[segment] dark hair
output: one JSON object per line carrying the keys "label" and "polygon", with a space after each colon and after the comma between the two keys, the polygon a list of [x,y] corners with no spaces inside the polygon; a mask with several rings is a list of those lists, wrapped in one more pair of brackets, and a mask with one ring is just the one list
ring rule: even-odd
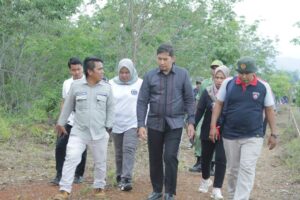
{"label": "dark hair", "polygon": [[95,62],[101,62],[103,65],[103,60],[99,58],[95,57],[86,57],[83,63],[84,72],[86,77],[88,77],[88,70],[93,70],[95,67]]}
{"label": "dark hair", "polygon": [[161,53],[168,53],[169,55],[169,56],[173,57],[174,55],[174,50],[172,46],[173,45],[167,44],[162,44],[158,47],[157,51],[157,55]]}
{"label": "dark hair", "polygon": [[75,65],[79,64],[82,65],[82,62],[80,61],[81,60],[76,57],[71,57],[68,62],[68,66],[70,70],[71,66],[71,65]]}

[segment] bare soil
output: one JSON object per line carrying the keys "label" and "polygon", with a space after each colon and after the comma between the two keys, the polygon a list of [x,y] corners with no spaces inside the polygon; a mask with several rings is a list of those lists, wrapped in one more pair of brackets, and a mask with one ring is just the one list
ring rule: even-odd
{"label": "bare soil", "polygon": [[[36,144],[31,138],[18,138],[5,143],[0,143],[0,200],[50,200],[58,191],[58,186],[54,186],[48,183],[55,176],[54,145]],[[282,160],[284,144],[280,142],[277,148],[271,151],[264,147],[257,166],[255,183],[254,188],[251,194],[251,200],[300,200],[300,182],[297,178],[297,174],[291,172]],[[152,190],[149,176],[147,142],[140,142],[136,158],[133,190],[129,192],[122,192],[115,187],[114,174],[114,155],[112,143],[109,143],[107,179],[107,185],[106,196],[101,199],[110,200],[144,200]],[[194,164],[195,159],[193,154],[193,150],[187,148],[188,142],[186,135],[184,135],[181,145],[179,159],[179,167],[177,191],[176,200],[191,200],[210,199],[210,193],[204,194],[198,192],[199,183],[201,178],[201,173],[194,173],[188,172],[188,168]],[[95,199],[92,192],[93,170],[92,156],[89,151],[84,182],[73,187],[71,199],[78,200],[91,200]],[[287,121],[289,120],[287,109],[284,109],[278,116],[278,125],[281,131],[286,128]],[[224,180],[223,194],[226,200],[226,180]]]}

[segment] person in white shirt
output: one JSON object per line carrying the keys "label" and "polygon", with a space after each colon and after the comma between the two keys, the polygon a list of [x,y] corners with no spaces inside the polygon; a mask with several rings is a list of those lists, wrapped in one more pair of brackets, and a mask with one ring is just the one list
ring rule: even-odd
{"label": "person in white shirt", "polygon": [[[62,170],[65,159],[66,153],[66,149],[69,138],[70,133],[74,123],[74,112],[72,112],[69,117],[67,123],[65,127],[67,134],[58,134],[57,137],[55,152],[56,166],[56,175],[54,179],[49,182],[55,185],[58,185],[62,175]],[[69,71],[72,77],[64,81],[63,85],[62,94],[62,98],[61,108],[63,107],[64,101],[66,98],[69,92],[72,83],[75,81],[84,79],[82,63],[78,58],[74,57],[73,57],[69,59],[68,64]],[[74,183],[78,184],[82,182],[83,180],[83,176],[85,168],[87,152],[86,149],[82,155],[82,157],[81,161],[77,166],[74,179]]]}
{"label": "person in white shirt", "polygon": [[137,121],[136,110],[137,100],[140,88],[143,80],[139,78],[133,63],[131,59],[125,58],[119,62],[118,67],[118,75],[109,81],[112,87],[113,95],[115,103],[115,110],[113,127],[112,132],[112,136],[114,144],[115,150],[116,174],[116,178],[119,188],[123,191],[130,191],[132,188],[132,173],[134,165],[135,155],[138,143],[137,126]]}

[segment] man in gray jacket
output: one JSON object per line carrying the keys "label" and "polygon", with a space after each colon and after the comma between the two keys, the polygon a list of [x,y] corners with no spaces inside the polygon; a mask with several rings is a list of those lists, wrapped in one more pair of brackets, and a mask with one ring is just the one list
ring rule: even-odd
{"label": "man in gray jacket", "polygon": [[[182,133],[182,129],[185,124],[184,121],[185,114],[187,114],[187,121],[188,125],[187,132],[191,139],[194,135],[194,99],[193,92],[189,76],[186,69],[176,66],[173,48],[171,45],[163,44],[157,50],[157,62],[159,67],[152,70],[145,74],[143,82],[140,91],[137,104],[138,132],[139,136],[143,139],[148,138],[148,143],[150,167],[150,176],[153,188],[153,192],[149,195],[148,200],[160,200],[162,197],[163,182],[165,186],[165,191],[164,200],[173,200],[176,193],[177,174],[178,164],[178,151]],[[147,134],[145,121],[147,112],[148,104],[150,105],[147,121],[148,134]],[[163,167],[165,164],[165,170]]]}
{"label": "man in gray jacket", "polygon": [[74,125],[71,131],[67,148],[66,156],[62,173],[62,177],[59,184],[60,186],[60,193],[53,198],[56,200],[63,200],[68,199],[72,188],[72,184],[76,167],[81,160],[81,156],[87,145],[89,146],[93,155],[95,165],[94,166],[94,182],[93,186],[96,196],[104,196],[104,188],[106,184],[105,178],[106,176],[106,161],[108,140],[113,121],[113,100],[111,86],[102,80],[104,75],[103,62],[100,58],[89,57],[84,60],[84,71],[86,78],[85,80],[74,82],[71,87],[68,95],[66,99],[56,127],[57,131],[60,133],[65,133],[66,131],[64,127],[71,112],[74,111]]}

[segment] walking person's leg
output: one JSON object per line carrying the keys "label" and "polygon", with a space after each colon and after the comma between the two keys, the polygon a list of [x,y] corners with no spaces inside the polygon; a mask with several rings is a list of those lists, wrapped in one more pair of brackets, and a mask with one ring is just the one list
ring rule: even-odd
{"label": "walking person's leg", "polygon": [[58,185],[62,175],[62,170],[65,159],[66,154],[66,150],[69,138],[69,136],[72,126],[71,126],[67,124],[65,127],[67,134],[59,136],[57,136],[56,146],[55,150],[56,168],[56,177],[50,182],[56,185]]}
{"label": "walking person's leg", "polygon": [[120,183],[121,179],[122,172],[123,158],[123,141],[124,133],[116,134],[118,133],[112,133],[111,135],[113,140],[115,152],[115,156],[116,172],[116,180],[118,184]]}
{"label": "walking person's leg", "polygon": [[164,175],[163,162],[162,158],[163,154],[164,138],[164,133],[162,132],[151,129],[148,128],[148,145],[149,157],[150,177],[151,181],[153,190],[154,193],[150,194],[148,198],[149,199],[153,199],[150,197],[162,197],[161,193],[163,188],[163,183]]}
{"label": "walking person's leg", "polygon": [[128,130],[124,133],[123,146],[123,157],[122,176],[122,185],[121,190],[123,190],[127,191],[132,189],[132,184],[131,186],[132,180],[132,176],[134,165],[135,159],[135,155],[137,147],[138,142],[137,129],[135,128],[133,128]]}
{"label": "walking person's leg", "polygon": [[94,179],[93,188],[97,189],[99,188],[104,189],[106,185],[106,166],[107,152],[109,136],[108,135],[98,140],[94,140],[88,143],[90,149],[91,149],[94,161]]}
{"label": "walking person's leg", "polygon": [[196,159],[196,163],[190,168],[189,169],[190,172],[201,172],[202,167],[201,164],[202,160],[201,155],[201,149],[202,149],[201,145],[200,132],[200,128],[198,128],[202,126],[198,126],[197,130],[195,131],[194,144],[194,152]]}
{"label": "walking person's leg", "polygon": [[67,146],[66,155],[62,172],[62,177],[59,184],[60,186],[60,190],[65,191],[69,193],[71,192],[76,166],[80,163],[82,154],[86,148],[86,141],[77,136],[71,135],[68,142]]}
{"label": "walking person's leg", "polygon": [[223,140],[222,139],[215,142],[215,175],[214,180],[212,193],[211,197],[214,199],[223,199],[223,197],[221,189],[223,185],[225,175],[226,167],[226,158],[223,144]]}
{"label": "walking person's leg", "polygon": [[202,178],[200,182],[199,191],[205,193],[207,193],[209,188],[212,184],[212,181],[208,178],[210,178],[211,161],[214,153],[215,146],[216,145],[208,140],[201,140],[202,152],[202,156],[201,154],[202,160]]}
{"label": "walking person's leg", "polygon": [[236,189],[234,197],[234,200],[247,200],[250,198],[250,194],[253,187],[255,176],[255,172],[257,160],[259,158],[261,151],[263,143],[263,138],[259,137],[252,137],[254,138],[249,138],[241,140],[242,146],[241,144],[240,166],[238,176]]}
{"label": "walking person's leg", "polygon": [[83,182],[83,176],[85,169],[86,161],[87,153],[87,149],[85,149],[85,150],[82,154],[81,161],[76,168],[75,174],[74,183],[78,184]]}
{"label": "walking person's leg", "polygon": [[223,138],[223,142],[227,161],[227,180],[228,184],[227,186],[228,196],[228,200],[233,200],[235,194],[237,183],[238,176],[240,164],[240,150],[241,146],[239,142],[239,140],[231,140]]}
{"label": "walking person's leg", "polygon": [[164,144],[165,142],[164,153],[165,174],[165,193],[168,195],[176,195],[177,176],[178,166],[178,155],[179,147],[181,139],[182,132],[182,128],[177,128],[179,129],[168,129],[165,133]]}

